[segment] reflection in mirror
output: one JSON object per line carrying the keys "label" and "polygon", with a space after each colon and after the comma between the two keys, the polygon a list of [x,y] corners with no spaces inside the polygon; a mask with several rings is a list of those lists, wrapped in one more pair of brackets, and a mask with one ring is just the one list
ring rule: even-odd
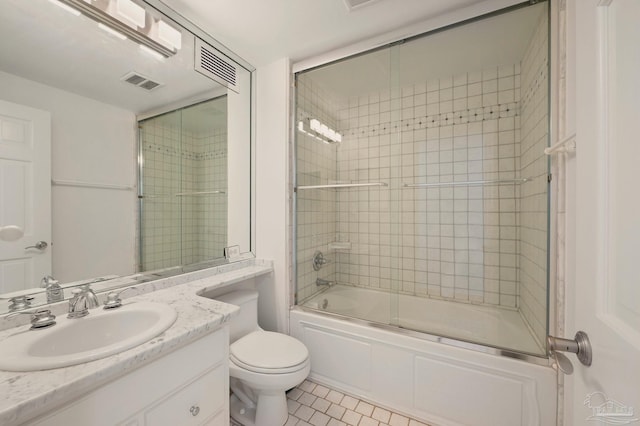
{"label": "reflection in mirror", "polygon": [[140,270],[145,271],[201,262],[221,256],[227,241],[227,96],[218,98],[142,121],[139,125],[141,154],[139,163],[141,228],[140,243]]}
{"label": "reflection in mirror", "polygon": [[[223,246],[238,245],[242,253],[251,254],[251,120],[252,66],[218,45],[216,41],[177,15],[165,16],[143,1],[136,2],[145,19],[133,24],[127,17],[113,16],[119,23],[101,26],[86,8],[96,7],[108,12],[110,0],[98,0],[87,7],[84,1],[62,0],[66,6],[80,8],[70,11],[54,0],[3,0],[0,4],[0,150],[0,228],[20,229],[22,236],[0,240],[0,313],[6,312],[16,296],[31,294],[30,307],[47,302],[40,280],[52,274],[64,288],[84,282],[100,282],[93,286],[101,290],[130,283],[122,278],[145,270],[145,276],[131,278],[144,282],[162,274],[146,272],[169,267],[171,275],[223,261]],[[158,158],[153,172],[149,169],[151,152],[139,151],[139,136],[144,137],[144,126],[153,129],[154,144],[173,151],[181,160],[170,166]],[[183,129],[175,139],[171,129],[159,136],[158,129],[179,112]],[[159,192],[148,179],[153,176],[169,193]],[[150,160],[139,176],[136,165],[143,160]],[[171,194],[171,203],[153,197]],[[218,65],[210,69],[201,56]],[[140,33],[153,42],[137,39]],[[112,32],[121,25],[122,33]],[[155,50],[154,43],[164,46]],[[181,145],[166,145],[171,141]]]}

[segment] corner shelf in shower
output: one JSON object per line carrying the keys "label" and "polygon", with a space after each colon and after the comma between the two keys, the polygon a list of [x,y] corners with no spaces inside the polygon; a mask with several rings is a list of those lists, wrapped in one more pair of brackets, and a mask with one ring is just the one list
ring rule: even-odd
{"label": "corner shelf in shower", "polygon": [[296,192],[300,190],[321,189],[343,189],[352,188],[375,187],[385,187],[389,184],[382,182],[373,182],[371,183],[360,183],[338,184],[316,185],[298,186],[294,188]]}
{"label": "corner shelf in shower", "polygon": [[520,178],[518,179],[492,180],[464,181],[458,182],[427,183],[423,183],[407,184],[402,185],[406,188],[413,188],[436,187],[463,186],[495,185],[512,184],[522,184],[531,180],[527,178]]}

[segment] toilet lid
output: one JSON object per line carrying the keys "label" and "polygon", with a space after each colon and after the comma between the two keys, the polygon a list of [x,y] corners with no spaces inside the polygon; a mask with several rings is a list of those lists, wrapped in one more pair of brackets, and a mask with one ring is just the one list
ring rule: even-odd
{"label": "toilet lid", "polygon": [[238,365],[252,371],[267,373],[281,373],[295,371],[301,368],[300,366],[305,363],[308,359],[309,354],[306,346],[299,341],[287,335],[279,333],[264,331],[255,331],[235,341],[230,347],[230,359]]}

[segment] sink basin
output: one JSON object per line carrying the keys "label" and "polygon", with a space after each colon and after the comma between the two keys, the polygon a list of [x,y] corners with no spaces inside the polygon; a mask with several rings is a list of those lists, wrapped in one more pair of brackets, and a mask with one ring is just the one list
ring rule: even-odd
{"label": "sink basin", "polygon": [[52,369],[74,365],[106,357],[134,347],[144,343],[168,329],[175,321],[177,315],[174,309],[165,304],[152,302],[133,302],[112,310],[92,309],[87,317],[75,319],[69,319],[61,315],[56,318],[57,324],[49,328],[38,330],[25,330],[12,335],[0,342],[0,369],[11,371],[31,371]]}

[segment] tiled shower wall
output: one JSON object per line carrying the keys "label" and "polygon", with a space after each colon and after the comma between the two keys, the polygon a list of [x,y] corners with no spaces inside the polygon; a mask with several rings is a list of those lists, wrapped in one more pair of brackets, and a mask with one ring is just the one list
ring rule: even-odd
{"label": "tiled shower wall", "polygon": [[532,179],[521,186],[521,200],[520,215],[521,227],[519,264],[520,268],[520,309],[526,321],[532,329],[539,343],[544,343],[547,332],[547,255],[548,211],[547,192],[548,159],[543,153],[548,141],[548,17],[544,13],[538,22],[536,29],[522,61],[522,71],[521,166],[520,175]]}
{"label": "tiled shower wall", "polygon": [[217,190],[226,191],[227,169],[226,162],[226,130],[215,131],[210,134],[195,133],[182,130],[179,125],[172,126],[152,119],[141,123],[144,161],[143,182],[144,199],[142,210],[142,257],[140,270],[145,271],[193,263],[222,256],[221,250],[226,244],[226,226],[227,206],[225,194],[191,196],[178,194]]}
{"label": "tiled shower wall", "polygon": [[517,308],[518,283],[518,185],[447,186],[438,188],[412,188],[404,185],[513,179],[518,177],[520,146],[519,121],[520,65],[515,64],[474,72],[469,72],[395,90],[378,92],[352,99],[339,111],[340,129],[346,137],[338,149],[338,179],[356,182],[379,181],[389,184],[388,188],[340,191],[338,206],[338,239],[352,242],[352,250],[338,254],[337,279],[344,284],[397,290],[408,294]]}
{"label": "tiled shower wall", "polygon": [[218,129],[204,133],[193,133],[189,135],[191,139],[192,159],[189,165],[184,166],[193,169],[192,176],[193,180],[188,184],[189,188],[184,191],[201,192],[221,191],[221,194],[207,194],[197,195],[183,200],[184,205],[190,205],[191,219],[187,222],[183,221],[185,232],[191,233],[186,244],[188,252],[183,249],[184,264],[199,262],[224,256],[223,250],[227,243],[227,198],[225,193],[227,188],[227,136],[226,129]]}
{"label": "tiled shower wall", "polygon": [[[316,292],[315,277],[332,278],[343,284],[397,291],[418,296],[493,305],[520,310],[541,343],[546,332],[547,162],[543,150],[547,142],[547,19],[542,15],[522,62],[478,71],[471,71],[394,90],[382,90],[344,100],[313,85],[311,73],[298,75],[298,120],[314,117],[332,126],[335,121],[344,141],[336,146],[324,144],[309,136],[297,131],[297,185],[352,183],[383,182],[389,186],[364,189],[310,190],[298,193],[297,288],[299,301]],[[526,183],[471,185],[418,188],[404,186],[414,184],[517,179],[528,178]],[[335,261],[335,269],[326,268],[314,273],[309,260],[315,250],[322,250]],[[351,250],[330,251],[327,244],[333,241],[350,242]]]}
{"label": "tiled shower wall", "polygon": [[[297,232],[296,236],[297,268],[297,299],[301,300],[310,296],[317,291],[316,278],[335,280],[335,257],[327,249],[329,243],[335,241],[336,233],[336,190],[318,189],[297,190]],[[336,175],[336,145],[326,144],[303,132],[297,132],[296,154],[297,158],[297,186],[320,185],[335,183]],[[306,76],[302,75],[297,81],[297,114],[296,125],[300,120],[307,124],[310,117],[318,119],[334,129],[338,128],[335,116],[336,106],[326,92],[316,85]],[[322,251],[326,258],[333,262],[316,272],[311,265],[315,251]]]}

